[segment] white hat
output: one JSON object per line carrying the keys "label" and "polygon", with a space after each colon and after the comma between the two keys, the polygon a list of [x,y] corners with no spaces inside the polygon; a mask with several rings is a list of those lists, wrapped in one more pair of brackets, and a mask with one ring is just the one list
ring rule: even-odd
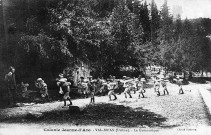
{"label": "white hat", "polygon": [[59,82],[67,82],[67,79],[66,78],[63,78],[59,79]]}
{"label": "white hat", "polygon": [[164,79],[165,78],[164,75],[160,75],[158,76],[160,79]]}
{"label": "white hat", "polygon": [[145,78],[141,78],[141,81],[144,82],[146,81]]}
{"label": "white hat", "polygon": [[61,78],[64,76],[61,72],[59,75],[60,79]]}
{"label": "white hat", "polygon": [[178,78],[178,79],[182,77],[178,75],[175,77]]}
{"label": "white hat", "polygon": [[37,81],[43,81],[42,78],[38,78]]}
{"label": "white hat", "polygon": [[183,81],[183,79],[179,79],[179,81]]}

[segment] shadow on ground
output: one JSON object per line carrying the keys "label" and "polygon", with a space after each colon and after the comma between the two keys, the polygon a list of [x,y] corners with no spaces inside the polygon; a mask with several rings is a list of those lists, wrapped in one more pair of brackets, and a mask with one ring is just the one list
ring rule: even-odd
{"label": "shadow on ground", "polygon": [[194,77],[190,80],[192,83],[205,84],[206,82],[207,81],[211,81],[211,79],[208,77]]}
{"label": "shadow on ground", "polygon": [[[28,123],[28,122],[55,124],[53,123],[61,124],[80,125],[84,126],[85,125],[90,125],[107,126],[128,127],[140,127],[144,126],[153,127],[169,127],[171,126],[166,126],[162,124],[167,120],[167,118],[149,111],[142,108],[135,108],[135,109],[121,105],[107,104],[102,103],[102,104],[87,105],[83,110],[84,111],[80,111],[76,106],[73,106],[73,109],[68,110],[58,111],[48,112],[43,114],[39,117],[35,117],[31,115],[28,115],[23,118],[13,119],[13,122],[24,122]],[[11,120],[5,120],[8,122],[12,122]]]}

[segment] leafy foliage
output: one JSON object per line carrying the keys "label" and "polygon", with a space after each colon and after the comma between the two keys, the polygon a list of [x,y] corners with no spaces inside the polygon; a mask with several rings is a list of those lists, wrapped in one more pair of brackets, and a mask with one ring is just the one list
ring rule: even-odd
{"label": "leafy foliage", "polygon": [[56,73],[73,63],[78,59],[90,65],[94,76],[106,76],[111,74],[118,75],[122,67],[127,67],[132,66],[137,72],[140,68],[144,68],[150,63],[152,63],[164,66],[168,69],[177,71],[190,70],[209,69],[210,61],[210,42],[206,36],[211,33],[209,19],[183,20],[179,17],[174,21],[171,15],[166,0],[163,5],[161,11],[158,10],[155,1],[152,0],[150,6],[145,1],[131,0],[56,0],[49,1],[47,0],[35,0],[33,1],[12,1],[12,5],[6,13],[9,19],[7,20],[9,28],[8,31],[9,38],[8,47],[3,47],[4,51],[2,52],[6,63],[11,64],[20,69],[25,69],[22,74],[27,74],[33,72],[43,73],[44,71],[49,72]]}

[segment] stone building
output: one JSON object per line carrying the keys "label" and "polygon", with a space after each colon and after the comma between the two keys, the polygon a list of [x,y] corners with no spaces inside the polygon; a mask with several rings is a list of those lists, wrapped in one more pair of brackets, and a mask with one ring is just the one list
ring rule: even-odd
{"label": "stone building", "polygon": [[73,77],[74,84],[76,87],[79,81],[80,81],[80,77],[85,77],[83,78],[88,79],[88,76],[89,78],[91,72],[90,65],[88,63],[84,62],[83,61],[76,58],[73,58],[72,62],[69,62],[69,66],[65,69],[64,69],[63,73],[71,77]]}

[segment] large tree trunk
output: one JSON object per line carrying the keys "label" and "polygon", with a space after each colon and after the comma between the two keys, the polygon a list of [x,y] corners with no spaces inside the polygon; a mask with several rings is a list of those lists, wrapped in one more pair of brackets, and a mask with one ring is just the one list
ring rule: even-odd
{"label": "large tree trunk", "polygon": [[186,79],[186,72],[184,70],[183,75],[183,79]]}
{"label": "large tree trunk", "polygon": [[190,81],[193,77],[192,73],[189,69],[189,79]]}
{"label": "large tree trunk", "polygon": [[203,75],[204,69],[202,67],[201,72],[201,77],[203,77]]}

